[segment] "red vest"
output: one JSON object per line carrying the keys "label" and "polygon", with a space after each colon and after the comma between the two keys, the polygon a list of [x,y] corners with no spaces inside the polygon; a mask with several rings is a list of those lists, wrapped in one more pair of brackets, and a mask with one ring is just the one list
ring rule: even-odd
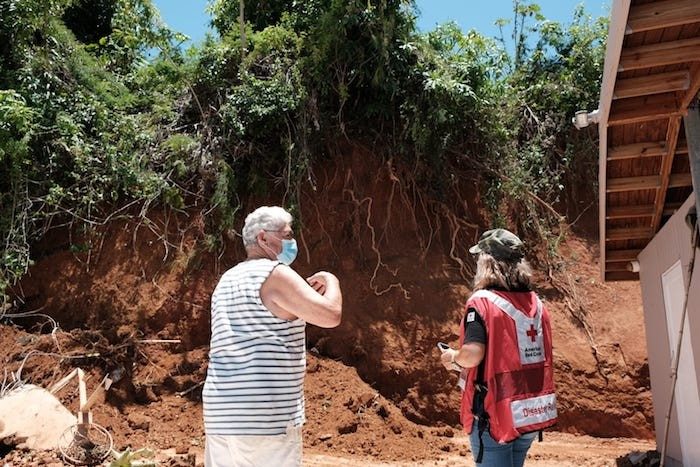
{"label": "red vest", "polygon": [[[470,297],[466,307],[476,309],[485,324],[487,336],[483,378],[486,385],[485,409],[489,417],[489,430],[491,437],[500,443],[512,441],[524,433],[536,431],[555,425],[557,416],[556,399],[554,392],[550,317],[547,310],[534,292],[507,292],[479,290]],[[461,378],[466,378],[460,409],[461,421],[466,431],[471,432],[473,417],[472,411],[478,367],[463,370]],[[464,344],[464,317],[461,327],[460,346]],[[467,315],[468,321],[474,318]]]}

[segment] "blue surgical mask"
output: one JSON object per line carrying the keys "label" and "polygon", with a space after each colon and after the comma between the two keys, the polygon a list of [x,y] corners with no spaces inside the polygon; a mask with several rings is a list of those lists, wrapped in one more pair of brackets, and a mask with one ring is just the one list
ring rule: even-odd
{"label": "blue surgical mask", "polygon": [[282,263],[286,265],[290,265],[295,259],[297,255],[298,251],[297,244],[295,239],[287,240],[289,239],[282,239],[282,248],[281,252],[277,255],[277,259]]}

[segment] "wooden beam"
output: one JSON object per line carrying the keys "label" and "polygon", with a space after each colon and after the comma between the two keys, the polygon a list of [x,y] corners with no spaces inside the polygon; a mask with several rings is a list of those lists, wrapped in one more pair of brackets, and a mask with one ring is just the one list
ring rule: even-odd
{"label": "wooden beam", "polygon": [[628,249],[626,250],[612,250],[607,252],[606,257],[606,262],[611,262],[628,261],[636,260],[639,254],[643,250],[639,249]]}
{"label": "wooden beam", "polygon": [[649,176],[641,176],[616,178],[608,179],[606,192],[609,193],[633,191],[642,190],[655,189],[661,186],[662,181],[660,175],[653,175]]}
{"label": "wooden beam", "polygon": [[609,228],[606,232],[606,241],[632,240],[633,239],[649,239],[653,237],[654,231],[648,227],[626,227],[622,228]]}
{"label": "wooden beam", "polygon": [[678,174],[674,174],[670,175],[668,184],[668,188],[692,187],[692,178],[690,173],[682,173]]}
{"label": "wooden beam", "polygon": [[[657,142],[646,142],[623,145],[612,147],[608,149],[607,161],[614,161],[664,156],[666,153],[666,145],[665,141],[659,141]],[[687,142],[684,140],[678,142],[675,153],[677,155],[684,154],[688,154]]]}
{"label": "wooden beam", "polygon": [[661,2],[655,2],[639,5],[631,6],[628,17],[625,34],[630,34],[645,31],[665,28],[698,22],[700,22],[700,3],[696,0],[669,0]]}
{"label": "wooden beam", "polygon": [[608,207],[606,214],[606,219],[621,219],[645,217],[651,217],[654,213],[654,205],[649,204],[647,205],[640,205],[624,206]]}
{"label": "wooden beam", "polygon": [[79,409],[80,413],[85,413],[89,412],[91,408],[95,403],[100,395],[101,395],[106,391],[102,385],[95,390],[87,400],[83,403]]}
{"label": "wooden beam", "polygon": [[84,405],[82,402],[78,412],[89,412],[92,407],[100,396],[105,393],[107,388],[111,385],[112,381],[108,373],[100,383],[98,387],[90,396],[85,402]]}
{"label": "wooden beam", "polygon": [[[642,217],[652,217],[654,214],[654,204],[641,204],[636,206],[618,206],[608,207],[605,213],[605,219],[634,219]],[[661,215],[665,217],[671,216],[680,209],[682,203],[666,203],[662,214]],[[680,178],[676,178],[673,175],[668,187],[675,188],[682,186],[688,186],[688,174]],[[683,183],[679,185],[675,184]]]}
{"label": "wooden beam", "polygon": [[619,80],[615,87],[613,99],[625,98],[664,93],[664,92],[679,91],[688,89],[690,84],[690,76],[689,71],[685,70],[675,71]]}
{"label": "wooden beam", "polygon": [[666,154],[665,141],[660,141],[658,142],[644,142],[617,146],[609,148],[607,158],[608,161],[622,160],[649,157],[657,157]]}
{"label": "wooden beam", "polygon": [[674,116],[680,116],[679,106],[679,102],[675,93],[666,93],[647,96],[633,97],[625,99],[620,99],[613,101],[608,121],[608,125],[618,125],[643,122],[646,121],[664,119]]}
{"label": "wooden beam", "polygon": [[599,136],[598,208],[599,240],[600,268],[601,278],[605,281],[605,242],[606,222],[605,218],[606,198],[607,166],[606,162],[608,145],[608,121],[613,92],[618,73],[620,57],[625,37],[624,33],[626,26],[631,0],[618,0],[612,2],[608,32],[599,102],[599,117],[600,121],[598,126]]}
{"label": "wooden beam", "polygon": [[52,395],[59,391],[69,383],[71,379],[77,376],[78,370],[79,369],[75,369],[66,376],[52,386],[49,391]]}
{"label": "wooden beam", "polygon": [[685,112],[690,104],[700,91],[700,63],[695,63],[691,68],[689,72],[690,74],[690,82],[689,87],[687,91],[681,100],[680,109]]}
{"label": "wooden beam", "polygon": [[[678,173],[680,174],[625,177],[608,179],[608,181],[606,189],[607,193],[612,193],[654,189],[686,187],[692,186],[691,173]],[[646,215],[640,212],[635,216],[625,216],[628,217],[642,217]],[[664,206],[659,207],[657,202],[655,204],[659,212]]]}
{"label": "wooden beam", "polygon": [[679,116],[670,119],[668,125],[666,135],[666,145],[669,149],[668,153],[663,157],[660,170],[661,182],[657,190],[654,203],[655,211],[652,220],[652,228],[655,233],[659,229],[667,191],[670,183],[670,176],[681,123],[683,119]]}
{"label": "wooden beam", "polygon": [[700,60],[700,37],[693,37],[695,38],[676,40],[634,47],[622,51],[617,72],[639,69],[655,67],[695,61]]}
{"label": "wooden beam", "polygon": [[630,271],[614,271],[610,272],[605,272],[605,281],[639,281],[639,273],[635,273]]}

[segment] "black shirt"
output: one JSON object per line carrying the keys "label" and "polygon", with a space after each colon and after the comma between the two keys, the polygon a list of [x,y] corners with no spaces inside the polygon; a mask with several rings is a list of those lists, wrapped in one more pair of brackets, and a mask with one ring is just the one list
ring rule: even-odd
{"label": "black shirt", "polygon": [[465,336],[464,343],[477,343],[486,344],[487,341],[486,336],[486,329],[482,317],[473,307],[469,307],[465,316],[464,322],[465,330]]}

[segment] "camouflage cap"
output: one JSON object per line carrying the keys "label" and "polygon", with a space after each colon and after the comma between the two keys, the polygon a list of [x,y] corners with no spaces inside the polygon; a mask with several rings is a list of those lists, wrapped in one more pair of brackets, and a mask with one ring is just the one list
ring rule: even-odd
{"label": "camouflage cap", "polygon": [[477,244],[470,248],[469,252],[473,254],[478,254],[482,252],[486,253],[499,260],[516,260],[521,259],[524,255],[523,249],[524,245],[522,241],[516,235],[509,231],[504,229],[493,229],[487,231],[482,234]]}

